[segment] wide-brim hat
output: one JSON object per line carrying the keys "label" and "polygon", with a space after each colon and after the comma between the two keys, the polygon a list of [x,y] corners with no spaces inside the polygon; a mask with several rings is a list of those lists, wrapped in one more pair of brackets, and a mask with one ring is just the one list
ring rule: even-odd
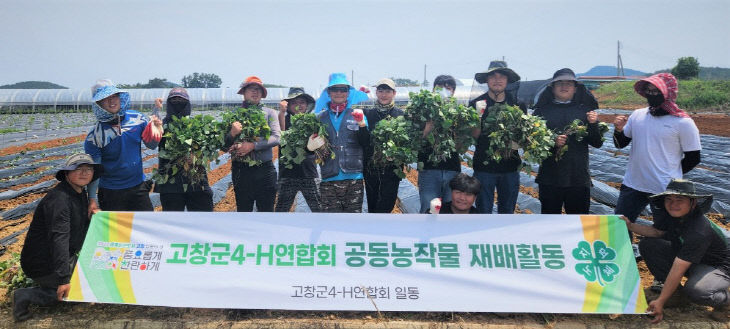
{"label": "wide-brim hat", "polygon": [[345,74],[343,73],[331,73],[329,77],[329,81],[327,87],[328,88],[335,85],[345,85],[350,86],[350,84]]}
{"label": "wide-brim hat", "polygon": [[491,61],[487,71],[475,74],[475,80],[480,83],[485,83],[489,75],[495,72],[502,73],[508,77],[508,83],[513,83],[520,80],[520,76],[511,69],[507,67],[506,61]]}
{"label": "wide-brim hat", "polygon": [[56,173],[55,178],[60,181],[65,181],[65,172],[75,170],[79,166],[84,164],[88,164],[93,166],[94,170],[92,181],[99,178],[103,172],[103,167],[101,164],[95,163],[91,156],[85,153],[77,153],[68,157],[62,166],[60,167]]}
{"label": "wide-brim hat", "polygon": [[262,98],[266,98],[267,96],[267,90],[264,85],[261,79],[255,76],[248,76],[240,86],[239,91],[236,93],[243,95],[244,89],[253,84],[257,85],[263,90],[262,97]]}
{"label": "wide-brim hat", "polygon": [[713,196],[709,195],[697,194],[694,183],[688,180],[680,179],[672,179],[664,192],[649,196],[649,198],[657,207],[664,208],[663,202],[660,204],[656,203],[663,200],[665,196],[672,195],[676,195],[685,196],[697,200],[697,208],[701,210],[702,213],[708,212],[713,201]]}
{"label": "wide-brim hat", "polygon": [[289,101],[300,96],[306,99],[307,103],[314,104],[315,102],[314,98],[310,95],[306,93],[302,87],[291,87],[288,92],[287,98],[286,96],[283,100]]}
{"label": "wide-brim hat", "polygon": [[557,81],[578,81],[576,76],[575,74],[571,69],[567,68],[563,68],[555,72],[550,82],[551,84]]}
{"label": "wide-brim hat", "polygon": [[102,86],[98,88],[93,92],[92,99],[93,102],[97,102],[102,100],[115,94],[123,94],[128,95],[128,93],[120,89],[113,85],[108,85],[106,86]]}

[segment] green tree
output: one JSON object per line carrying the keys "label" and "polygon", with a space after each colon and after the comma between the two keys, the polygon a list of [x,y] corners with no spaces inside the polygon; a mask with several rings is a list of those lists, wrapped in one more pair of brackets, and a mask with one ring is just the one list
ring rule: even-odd
{"label": "green tree", "polygon": [[218,75],[210,73],[199,73],[195,72],[194,74],[183,76],[182,81],[183,87],[188,88],[219,88],[222,82],[221,78]]}
{"label": "green tree", "polygon": [[699,76],[700,69],[698,60],[693,57],[683,57],[678,59],[677,65],[671,70],[672,74],[679,79],[685,80],[695,78]]}
{"label": "green tree", "polygon": [[118,87],[124,89],[130,89],[153,88],[170,88],[174,87],[178,85],[169,81],[165,78],[153,78],[148,80],[148,83],[142,84],[143,83],[129,84],[119,84]]}
{"label": "green tree", "polygon": [[391,77],[391,79],[395,82],[396,86],[402,87],[413,86],[420,86],[419,82],[417,80],[413,80],[406,78],[397,78]]}

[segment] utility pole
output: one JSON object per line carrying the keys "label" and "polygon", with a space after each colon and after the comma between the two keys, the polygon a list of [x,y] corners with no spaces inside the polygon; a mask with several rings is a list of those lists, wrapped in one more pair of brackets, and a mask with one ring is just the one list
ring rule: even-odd
{"label": "utility pole", "polygon": [[352,70],[351,73],[351,80],[352,82],[351,81],[353,88],[355,85],[354,74],[354,70]]}
{"label": "utility pole", "polygon": [[623,66],[622,59],[620,53],[621,45],[620,41],[617,41],[617,76],[623,76],[625,75]]}
{"label": "utility pole", "polygon": [[428,65],[424,64],[424,74],[422,83],[422,87],[426,87],[426,82],[427,84],[426,78],[427,66]]}

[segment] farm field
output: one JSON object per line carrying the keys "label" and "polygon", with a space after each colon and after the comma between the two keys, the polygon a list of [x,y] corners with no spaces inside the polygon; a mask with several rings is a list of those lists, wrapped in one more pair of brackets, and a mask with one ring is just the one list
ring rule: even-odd
{"label": "farm field", "polygon": [[[598,327],[631,327],[646,324],[645,319],[634,316],[611,317],[603,315],[504,314],[484,313],[329,312],[199,309],[75,303],[68,303],[56,308],[36,310],[34,318],[22,325],[41,327],[65,327],[98,326],[109,321],[123,327],[125,322],[144,324],[136,321],[168,322],[171,327],[182,327],[182,323],[195,323],[201,327],[339,327],[378,326],[397,327],[439,327],[489,324],[497,326],[556,327],[572,325]],[[69,153],[83,152],[82,141],[93,120],[89,113],[63,113],[65,114],[0,115],[0,128],[24,129],[23,131],[0,134],[0,262],[20,251],[35,205],[55,183],[55,169]],[[690,172],[686,177],[698,183],[699,192],[713,194],[716,200],[710,218],[726,229],[730,228],[727,222],[730,212],[730,116],[723,114],[695,114],[694,118],[702,135],[702,161],[699,167]],[[616,150],[612,144],[609,131],[602,149],[591,149],[590,167],[593,183],[591,213],[612,214],[627,159],[628,149]],[[219,164],[212,164],[209,180],[214,190],[215,211],[235,212],[235,203],[230,181],[230,160],[227,154],[221,154]],[[689,328],[705,328],[713,324],[707,317],[707,307],[685,305],[667,309],[667,320],[663,323]],[[393,213],[415,213],[418,207],[417,172],[412,170],[401,183],[398,202]],[[523,173],[521,177],[521,191],[518,201],[518,213],[538,213],[537,187],[531,175]],[[12,325],[9,304],[4,290],[0,289],[0,328]],[[145,173],[150,174],[157,164],[157,151],[143,149]],[[652,279],[644,264],[639,263],[643,286],[648,287]],[[309,211],[299,194],[293,212]],[[611,122],[616,114],[601,114],[600,121]],[[153,193],[151,197],[159,212],[159,196]],[[461,170],[471,174],[471,169],[465,165]],[[218,117],[217,113],[205,112]]]}

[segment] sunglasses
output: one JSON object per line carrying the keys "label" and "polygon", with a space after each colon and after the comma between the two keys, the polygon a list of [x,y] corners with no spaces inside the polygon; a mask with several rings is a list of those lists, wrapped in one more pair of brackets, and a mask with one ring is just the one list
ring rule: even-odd
{"label": "sunglasses", "polygon": [[344,93],[349,91],[349,87],[345,86],[334,86],[328,88],[328,91],[333,92],[337,92]]}

